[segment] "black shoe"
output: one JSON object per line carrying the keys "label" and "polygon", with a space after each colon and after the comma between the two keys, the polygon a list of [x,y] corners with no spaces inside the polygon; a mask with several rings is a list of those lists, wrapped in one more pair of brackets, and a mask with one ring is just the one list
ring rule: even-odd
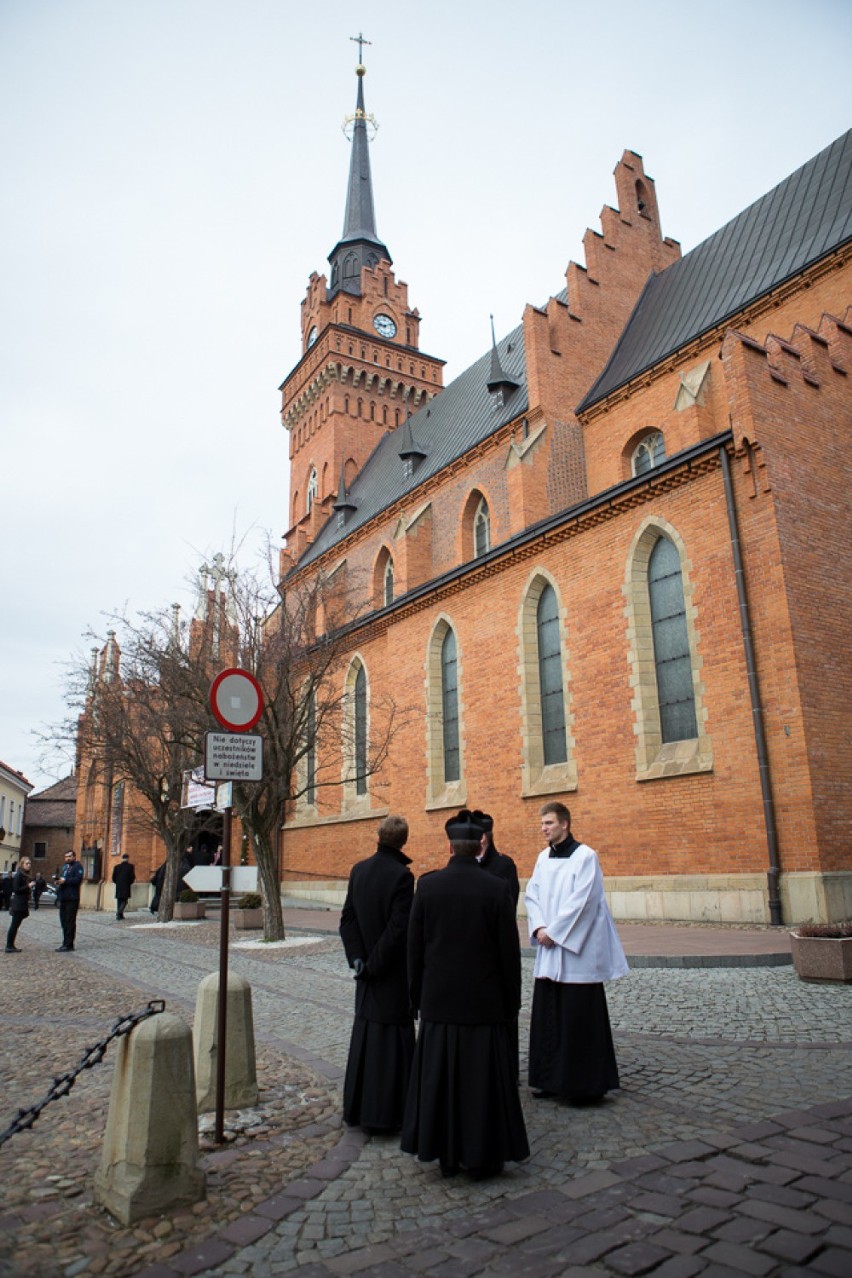
{"label": "black shoe", "polygon": [[446,1164],[442,1162],[440,1165],[441,1174],[443,1178],[451,1178],[457,1176],[460,1170],[458,1166]]}
{"label": "black shoe", "polygon": [[57,947],[56,952],[69,952],[74,948],[63,945],[59,946],[61,947]]}
{"label": "black shoe", "polygon": [[502,1174],[503,1170],[503,1163],[493,1163],[474,1168],[468,1168],[468,1174],[472,1180],[479,1181],[491,1178]]}
{"label": "black shoe", "polygon": [[18,953],[22,952],[19,947],[10,946],[6,946],[5,951],[6,954],[13,953]]}
{"label": "black shoe", "polygon": [[555,1099],[557,1094],[546,1090],[533,1089],[531,1094],[534,1099]]}

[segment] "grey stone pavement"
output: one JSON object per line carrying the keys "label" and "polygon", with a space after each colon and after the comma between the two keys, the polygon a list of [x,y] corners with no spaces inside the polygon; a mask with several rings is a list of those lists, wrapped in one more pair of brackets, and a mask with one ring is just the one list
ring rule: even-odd
{"label": "grey stone pavement", "polygon": [[[851,1278],[852,1258],[852,986],[802,983],[791,968],[786,934],[768,930],[639,926],[619,927],[633,964],[630,975],[607,987],[622,1086],[599,1106],[582,1108],[533,1099],[521,1086],[532,1157],[491,1181],[443,1180],[436,1168],[401,1154],[395,1142],[344,1129],[322,1160],[236,1221],[177,1253],[134,1271],[144,1278],[243,1274],[261,1277],[298,1271],[301,1278],[392,1278],[423,1273],[438,1278],[496,1275],[655,1275],[666,1278],[820,1274]],[[256,1035],[338,1085],[342,1079],[351,1024],[353,985],[335,934],[338,916],[332,911],[288,910],[291,936],[303,942],[285,950],[230,948],[230,967],[251,982]],[[140,912],[119,926],[109,914],[80,914],[77,953],[61,959],[118,977],[191,1019],[197,985],[217,964],[216,950],[194,939],[192,924],[153,927]],[[30,917],[24,941],[41,946],[55,941],[53,911]],[[533,958],[525,953],[521,1041],[523,1077]]]}

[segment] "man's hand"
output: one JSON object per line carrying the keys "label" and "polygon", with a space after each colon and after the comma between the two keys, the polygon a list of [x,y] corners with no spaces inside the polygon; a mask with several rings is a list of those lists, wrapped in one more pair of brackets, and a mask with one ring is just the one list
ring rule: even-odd
{"label": "man's hand", "polygon": [[545,948],[554,948],[556,944],[554,940],[549,936],[544,927],[539,927],[534,934],[536,941]]}
{"label": "man's hand", "polygon": [[354,975],[353,979],[357,980],[361,979],[365,979],[367,974],[365,961],[360,958],[356,958],[353,963]]}

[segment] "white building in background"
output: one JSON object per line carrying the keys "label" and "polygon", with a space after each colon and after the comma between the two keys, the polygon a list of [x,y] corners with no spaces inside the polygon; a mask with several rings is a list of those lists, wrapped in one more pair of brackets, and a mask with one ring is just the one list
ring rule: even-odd
{"label": "white building in background", "polygon": [[0,872],[8,870],[20,857],[27,797],[34,788],[24,775],[0,760]]}

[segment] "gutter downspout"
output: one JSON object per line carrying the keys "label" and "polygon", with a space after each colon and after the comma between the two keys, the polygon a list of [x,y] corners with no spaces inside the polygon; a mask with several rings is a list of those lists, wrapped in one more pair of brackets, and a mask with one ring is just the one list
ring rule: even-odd
{"label": "gutter downspout", "polygon": [[726,448],[721,446],[720,456],[734,565],[742,635],[744,647],[763,805],[769,857],[769,868],[767,872],[770,923],[775,926],[782,926],[782,909],[779,889],[780,869],[776,824],[765,730],[753,645],[748,599],[744,575],[737,516],[728,454]]}

